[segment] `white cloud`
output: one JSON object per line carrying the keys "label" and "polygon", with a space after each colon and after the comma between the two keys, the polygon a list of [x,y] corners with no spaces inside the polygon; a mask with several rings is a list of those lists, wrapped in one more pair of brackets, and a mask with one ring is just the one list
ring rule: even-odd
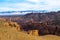
{"label": "white cloud", "polygon": [[35,2],[36,3],[40,2],[40,0],[26,0],[30,2]]}
{"label": "white cloud", "polygon": [[4,7],[0,7],[0,12],[3,11],[9,11],[16,10],[14,8]]}
{"label": "white cloud", "polygon": [[[52,10],[59,8],[60,8],[60,0],[26,0],[28,1],[36,3],[35,6],[38,8],[43,9]],[[46,5],[43,5],[44,2]],[[43,2],[43,3],[42,4],[42,2]],[[58,10],[59,10],[60,9],[58,9]]]}
{"label": "white cloud", "polygon": [[[4,3],[6,4],[2,6],[4,7],[0,7],[0,11],[4,11],[8,10],[6,11],[11,10],[18,10],[16,11],[23,10],[27,10],[31,9],[35,10],[33,9],[38,10],[50,10],[48,11],[55,10],[60,10],[59,7],[60,9],[60,0],[25,0],[28,2],[17,3]],[[36,4],[27,3],[30,2],[32,2]],[[43,5],[44,2],[46,5]]]}

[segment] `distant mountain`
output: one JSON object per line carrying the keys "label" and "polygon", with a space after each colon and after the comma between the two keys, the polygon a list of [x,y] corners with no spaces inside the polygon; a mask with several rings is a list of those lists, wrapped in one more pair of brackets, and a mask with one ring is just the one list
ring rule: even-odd
{"label": "distant mountain", "polygon": [[[7,16],[5,16],[7,18],[8,17],[14,18],[12,20],[14,20],[15,19],[15,16],[19,18],[17,20],[20,21],[20,19],[22,19],[21,22],[26,22],[28,20],[29,21],[33,20],[34,22],[47,22],[47,21],[56,21],[56,20],[60,20],[60,11],[57,12],[47,12],[47,13],[28,13],[23,15],[10,15],[11,16],[7,15]],[[19,20],[18,20],[19,19]]]}
{"label": "distant mountain", "polygon": [[27,12],[36,12],[37,14],[37,12],[40,13],[40,12],[43,13],[49,12],[46,10],[26,10],[24,11],[6,11],[0,12],[1,13],[14,13],[18,12],[22,13]]}
{"label": "distant mountain", "polygon": [[46,10],[27,10],[23,11],[20,12],[35,12],[38,13],[36,12],[41,13],[45,13],[49,11]]}

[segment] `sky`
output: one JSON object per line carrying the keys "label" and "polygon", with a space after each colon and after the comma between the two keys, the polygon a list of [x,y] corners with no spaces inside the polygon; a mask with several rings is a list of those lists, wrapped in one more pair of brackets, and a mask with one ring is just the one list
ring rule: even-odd
{"label": "sky", "polygon": [[52,11],[56,11],[60,10],[60,0],[0,0],[0,11],[15,11],[28,10],[45,10]]}

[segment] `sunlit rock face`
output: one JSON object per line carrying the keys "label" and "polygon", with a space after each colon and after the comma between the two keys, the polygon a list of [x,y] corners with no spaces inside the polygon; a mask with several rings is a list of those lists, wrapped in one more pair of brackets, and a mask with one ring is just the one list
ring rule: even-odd
{"label": "sunlit rock face", "polygon": [[38,31],[39,30],[30,30],[27,32],[29,35],[38,36],[39,36]]}

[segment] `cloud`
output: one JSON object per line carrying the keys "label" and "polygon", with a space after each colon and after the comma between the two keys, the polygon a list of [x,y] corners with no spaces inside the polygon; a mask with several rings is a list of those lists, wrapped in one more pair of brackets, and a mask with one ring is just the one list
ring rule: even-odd
{"label": "cloud", "polygon": [[6,11],[11,10],[9,11],[13,10],[14,10],[14,9],[6,7],[0,7],[0,11]]}
{"label": "cloud", "polygon": [[5,4],[3,8],[1,5],[0,10],[14,10],[14,9],[19,11],[20,10],[26,10],[33,9],[37,9],[38,7],[38,5],[34,4],[35,5],[28,3],[24,3],[26,2],[22,3],[18,3],[10,4],[6,3],[6,6]]}
{"label": "cloud", "polygon": [[43,9],[54,10],[56,9],[59,10],[60,4],[60,0],[26,0],[28,1],[36,3],[36,5],[40,5],[38,6]]}
{"label": "cloud", "polygon": [[46,6],[49,8],[47,9],[51,8],[49,9],[54,10],[56,9],[59,10],[60,8],[60,0],[46,0],[45,2],[48,4]]}
{"label": "cloud", "polygon": [[27,1],[36,3],[40,2],[40,0],[27,0]]}
{"label": "cloud", "polygon": [[20,10],[46,10],[51,11],[60,10],[60,0],[26,0],[18,1],[20,0],[17,1],[15,0],[15,3],[14,0],[13,1],[11,0],[5,0],[10,2],[6,2],[0,3],[0,11],[4,11],[15,10],[19,11]]}

